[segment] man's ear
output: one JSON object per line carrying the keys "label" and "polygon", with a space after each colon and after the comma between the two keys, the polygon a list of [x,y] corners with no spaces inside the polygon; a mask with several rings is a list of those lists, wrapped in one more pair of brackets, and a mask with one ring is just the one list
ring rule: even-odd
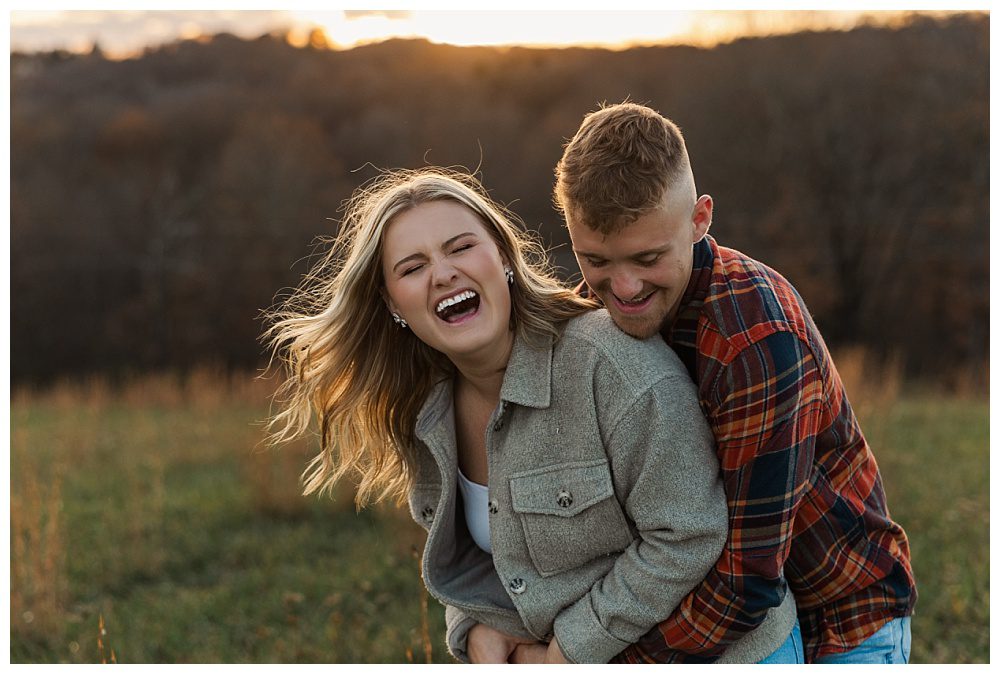
{"label": "man's ear", "polygon": [[693,233],[693,244],[701,241],[708,232],[711,226],[713,209],[713,200],[711,196],[706,194],[699,197],[694,208],[692,216],[692,221],[694,226]]}

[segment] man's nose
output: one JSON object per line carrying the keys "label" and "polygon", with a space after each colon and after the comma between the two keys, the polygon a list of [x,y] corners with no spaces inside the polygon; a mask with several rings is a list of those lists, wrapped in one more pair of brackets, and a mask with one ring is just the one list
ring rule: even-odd
{"label": "man's nose", "polygon": [[611,280],[611,288],[613,293],[619,298],[625,300],[630,300],[641,293],[643,285],[642,280],[636,276],[627,272],[612,273]]}

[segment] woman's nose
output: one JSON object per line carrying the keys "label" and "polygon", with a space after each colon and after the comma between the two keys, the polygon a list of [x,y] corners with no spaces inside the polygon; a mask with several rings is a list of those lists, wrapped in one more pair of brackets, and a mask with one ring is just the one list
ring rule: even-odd
{"label": "woman's nose", "polygon": [[439,260],[432,265],[432,282],[436,285],[445,285],[453,281],[458,276],[456,268],[446,260]]}

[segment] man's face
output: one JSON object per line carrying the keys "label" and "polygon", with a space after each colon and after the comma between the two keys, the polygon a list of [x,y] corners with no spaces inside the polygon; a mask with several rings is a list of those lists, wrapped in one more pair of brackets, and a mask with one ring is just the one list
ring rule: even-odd
{"label": "man's face", "polygon": [[674,195],[668,190],[659,204],[632,223],[608,235],[604,235],[577,221],[567,210],[567,224],[577,260],[586,281],[602,300],[618,328],[637,338],[649,338],[676,317],[680,302],[691,276],[693,260],[693,245],[705,235],[711,223],[712,202],[709,196],[703,196],[691,207],[690,202]]}

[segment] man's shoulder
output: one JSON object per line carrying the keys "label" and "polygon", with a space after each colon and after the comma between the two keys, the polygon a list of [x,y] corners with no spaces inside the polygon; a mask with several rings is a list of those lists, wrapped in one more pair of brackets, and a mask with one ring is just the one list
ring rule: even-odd
{"label": "man's shoulder", "polygon": [[790,281],[771,267],[735,249],[717,246],[711,279],[702,312],[714,332],[737,348],[756,342],[776,332],[793,332],[806,341],[814,328],[804,301]]}

